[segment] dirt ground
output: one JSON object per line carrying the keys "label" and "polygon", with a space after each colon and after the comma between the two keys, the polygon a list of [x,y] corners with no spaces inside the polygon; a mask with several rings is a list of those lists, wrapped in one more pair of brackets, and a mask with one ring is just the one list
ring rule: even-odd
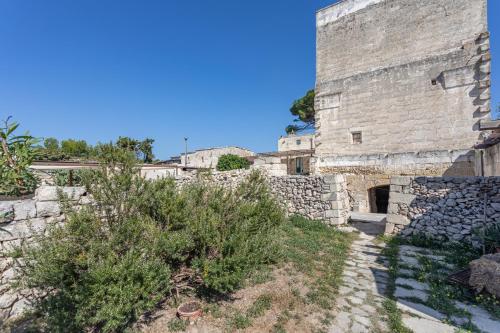
{"label": "dirt ground", "polygon": [[[173,322],[179,321],[176,317],[176,307],[167,305],[154,314],[151,321],[140,325],[139,330],[144,333],[157,333],[177,331],[182,331],[191,333],[208,332],[316,332],[328,322],[329,314],[315,304],[308,301],[306,297],[311,281],[307,276],[293,269],[292,265],[286,265],[271,272],[269,281],[249,286],[238,291],[231,295],[231,299],[214,302],[203,302],[204,310],[203,316],[185,328],[169,329]],[[261,295],[268,295],[272,300],[270,308],[265,310],[261,316],[250,318],[250,322],[239,324],[235,317],[249,318],[248,311]]]}

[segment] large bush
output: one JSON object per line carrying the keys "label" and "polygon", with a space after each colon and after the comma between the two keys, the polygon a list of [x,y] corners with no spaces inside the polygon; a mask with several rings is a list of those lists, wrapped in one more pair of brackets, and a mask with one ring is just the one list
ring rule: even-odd
{"label": "large bush", "polygon": [[157,302],[171,294],[199,288],[222,292],[233,291],[254,267],[277,260],[278,246],[275,236],[279,226],[284,220],[282,211],[270,195],[262,177],[256,173],[234,190],[227,190],[201,181],[178,188],[172,179],[147,181],[139,177],[134,157],[121,150],[108,146],[102,169],[82,176],[95,201],[95,206],[68,213],[68,220],[65,225],[50,228],[47,236],[39,236],[35,246],[24,247],[25,264],[20,287],[36,288],[48,295],[38,300],[37,307],[51,331],[80,331],[96,329],[105,332],[122,331],[144,312],[153,308]]}
{"label": "large bush", "polygon": [[10,116],[4,123],[3,127],[0,128],[0,195],[10,195],[17,196],[32,193],[35,189],[38,183],[38,179],[29,168],[36,156],[36,152],[33,146],[39,141],[26,133],[23,135],[16,135],[15,132],[20,124],[14,122],[10,122]]}
{"label": "large bush", "polygon": [[240,169],[246,169],[250,166],[250,162],[245,158],[237,155],[231,154],[224,154],[226,155],[222,155],[219,159],[216,167],[218,171],[226,171]]}

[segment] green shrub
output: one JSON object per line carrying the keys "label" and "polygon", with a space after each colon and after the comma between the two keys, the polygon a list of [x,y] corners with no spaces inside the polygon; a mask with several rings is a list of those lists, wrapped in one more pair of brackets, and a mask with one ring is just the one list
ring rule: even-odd
{"label": "green shrub", "polygon": [[79,170],[70,170],[63,169],[59,170],[56,170],[48,172],[52,177],[56,186],[79,186],[83,185],[83,181],[82,176],[85,171]]}
{"label": "green shrub", "polygon": [[482,229],[477,230],[475,233],[480,237],[483,242],[484,248],[484,253],[491,253],[495,252],[496,248],[500,247],[500,223],[495,223]]}
{"label": "green shrub", "polygon": [[256,172],[234,190],[228,190],[202,181],[178,188],[172,179],[147,181],[140,177],[134,156],[113,146],[102,147],[106,152],[101,170],[82,173],[82,179],[95,201],[94,206],[67,212],[68,220],[66,225],[50,227],[46,236],[38,236],[34,245],[23,248],[25,261],[20,287],[37,288],[48,296],[37,301],[37,307],[51,331],[62,332],[98,330],[104,332],[122,331],[146,311],[152,310],[157,303],[175,291],[182,291],[187,287],[226,293],[239,287],[248,274],[260,265],[275,261],[279,254],[276,234],[284,220],[282,209],[271,197],[264,179]]}
{"label": "green shrub", "polygon": [[36,188],[38,183],[38,179],[29,168],[36,156],[36,151],[34,145],[39,141],[28,134],[19,136],[14,134],[20,124],[13,122],[9,122],[10,117],[4,122],[4,126],[0,130],[0,195],[10,195],[17,196],[32,193]]}
{"label": "green shrub", "polygon": [[246,169],[250,166],[250,162],[245,158],[237,155],[231,154],[224,154],[226,155],[222,155],[219,159],[216,167],[218,171],[226,171],[240,169]]}

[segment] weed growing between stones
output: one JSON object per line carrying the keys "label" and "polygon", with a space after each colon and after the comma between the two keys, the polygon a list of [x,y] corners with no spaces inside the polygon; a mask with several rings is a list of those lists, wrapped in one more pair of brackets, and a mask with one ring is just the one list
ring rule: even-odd
{"label": "weed growing between stones", "polygon": [[389,278],[387,286],[387,299],[382,303],[385,313],[388,318],[388,322],[391,332],[400,333],[411,333],[412,331],[403,325],[401,311],[398,309],[396,300],[394,294],[396,287],[395,282],[398,276],[399,266],[398,257],[400,240],[395,237],[390,237],[382,236],[381,240],[385,241],[386,246],[381,253],[389,259]]}
{"label": "weed growing between stones", "polygon": [[[474,248],[468,244],[460,243],[451,243],[445,244],[421,237],[412,237],[410,238],[400,239],[401,244],[405,244],[409,245],[422,247],[431,251],[433,255],[442,256],[446,259],[442,262],[422,256],[417,256],[422,267],[415,274],[418,281],[428,283],[431,288],[430,296],[426,304],[432,308],[437,310],[449,316],[470,317],[469,313],[455,306],[455,301],[466,302],[480,305],[490,313],[495,319],[500,319],[500,301],[493,296],[484,294],[474,295],[472,291],[461,286],[451,284],[446,280],[451,266],[456,271],[466,268],[469,262],[480,257],[482,253],[479,249]],[[461,326],[467,329],[471,327],[471,323],[466,323]]]}

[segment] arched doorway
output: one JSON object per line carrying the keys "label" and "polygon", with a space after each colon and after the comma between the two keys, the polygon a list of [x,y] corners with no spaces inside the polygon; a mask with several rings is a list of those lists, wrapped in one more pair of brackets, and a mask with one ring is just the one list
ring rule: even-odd
{"label": "arched doorway", "polygon": [[389,199],[390,185],[382,185],[384,186],[379,186],[369,189],[369,194],[370,212],[375,213],[386,214],[388,209]]}

